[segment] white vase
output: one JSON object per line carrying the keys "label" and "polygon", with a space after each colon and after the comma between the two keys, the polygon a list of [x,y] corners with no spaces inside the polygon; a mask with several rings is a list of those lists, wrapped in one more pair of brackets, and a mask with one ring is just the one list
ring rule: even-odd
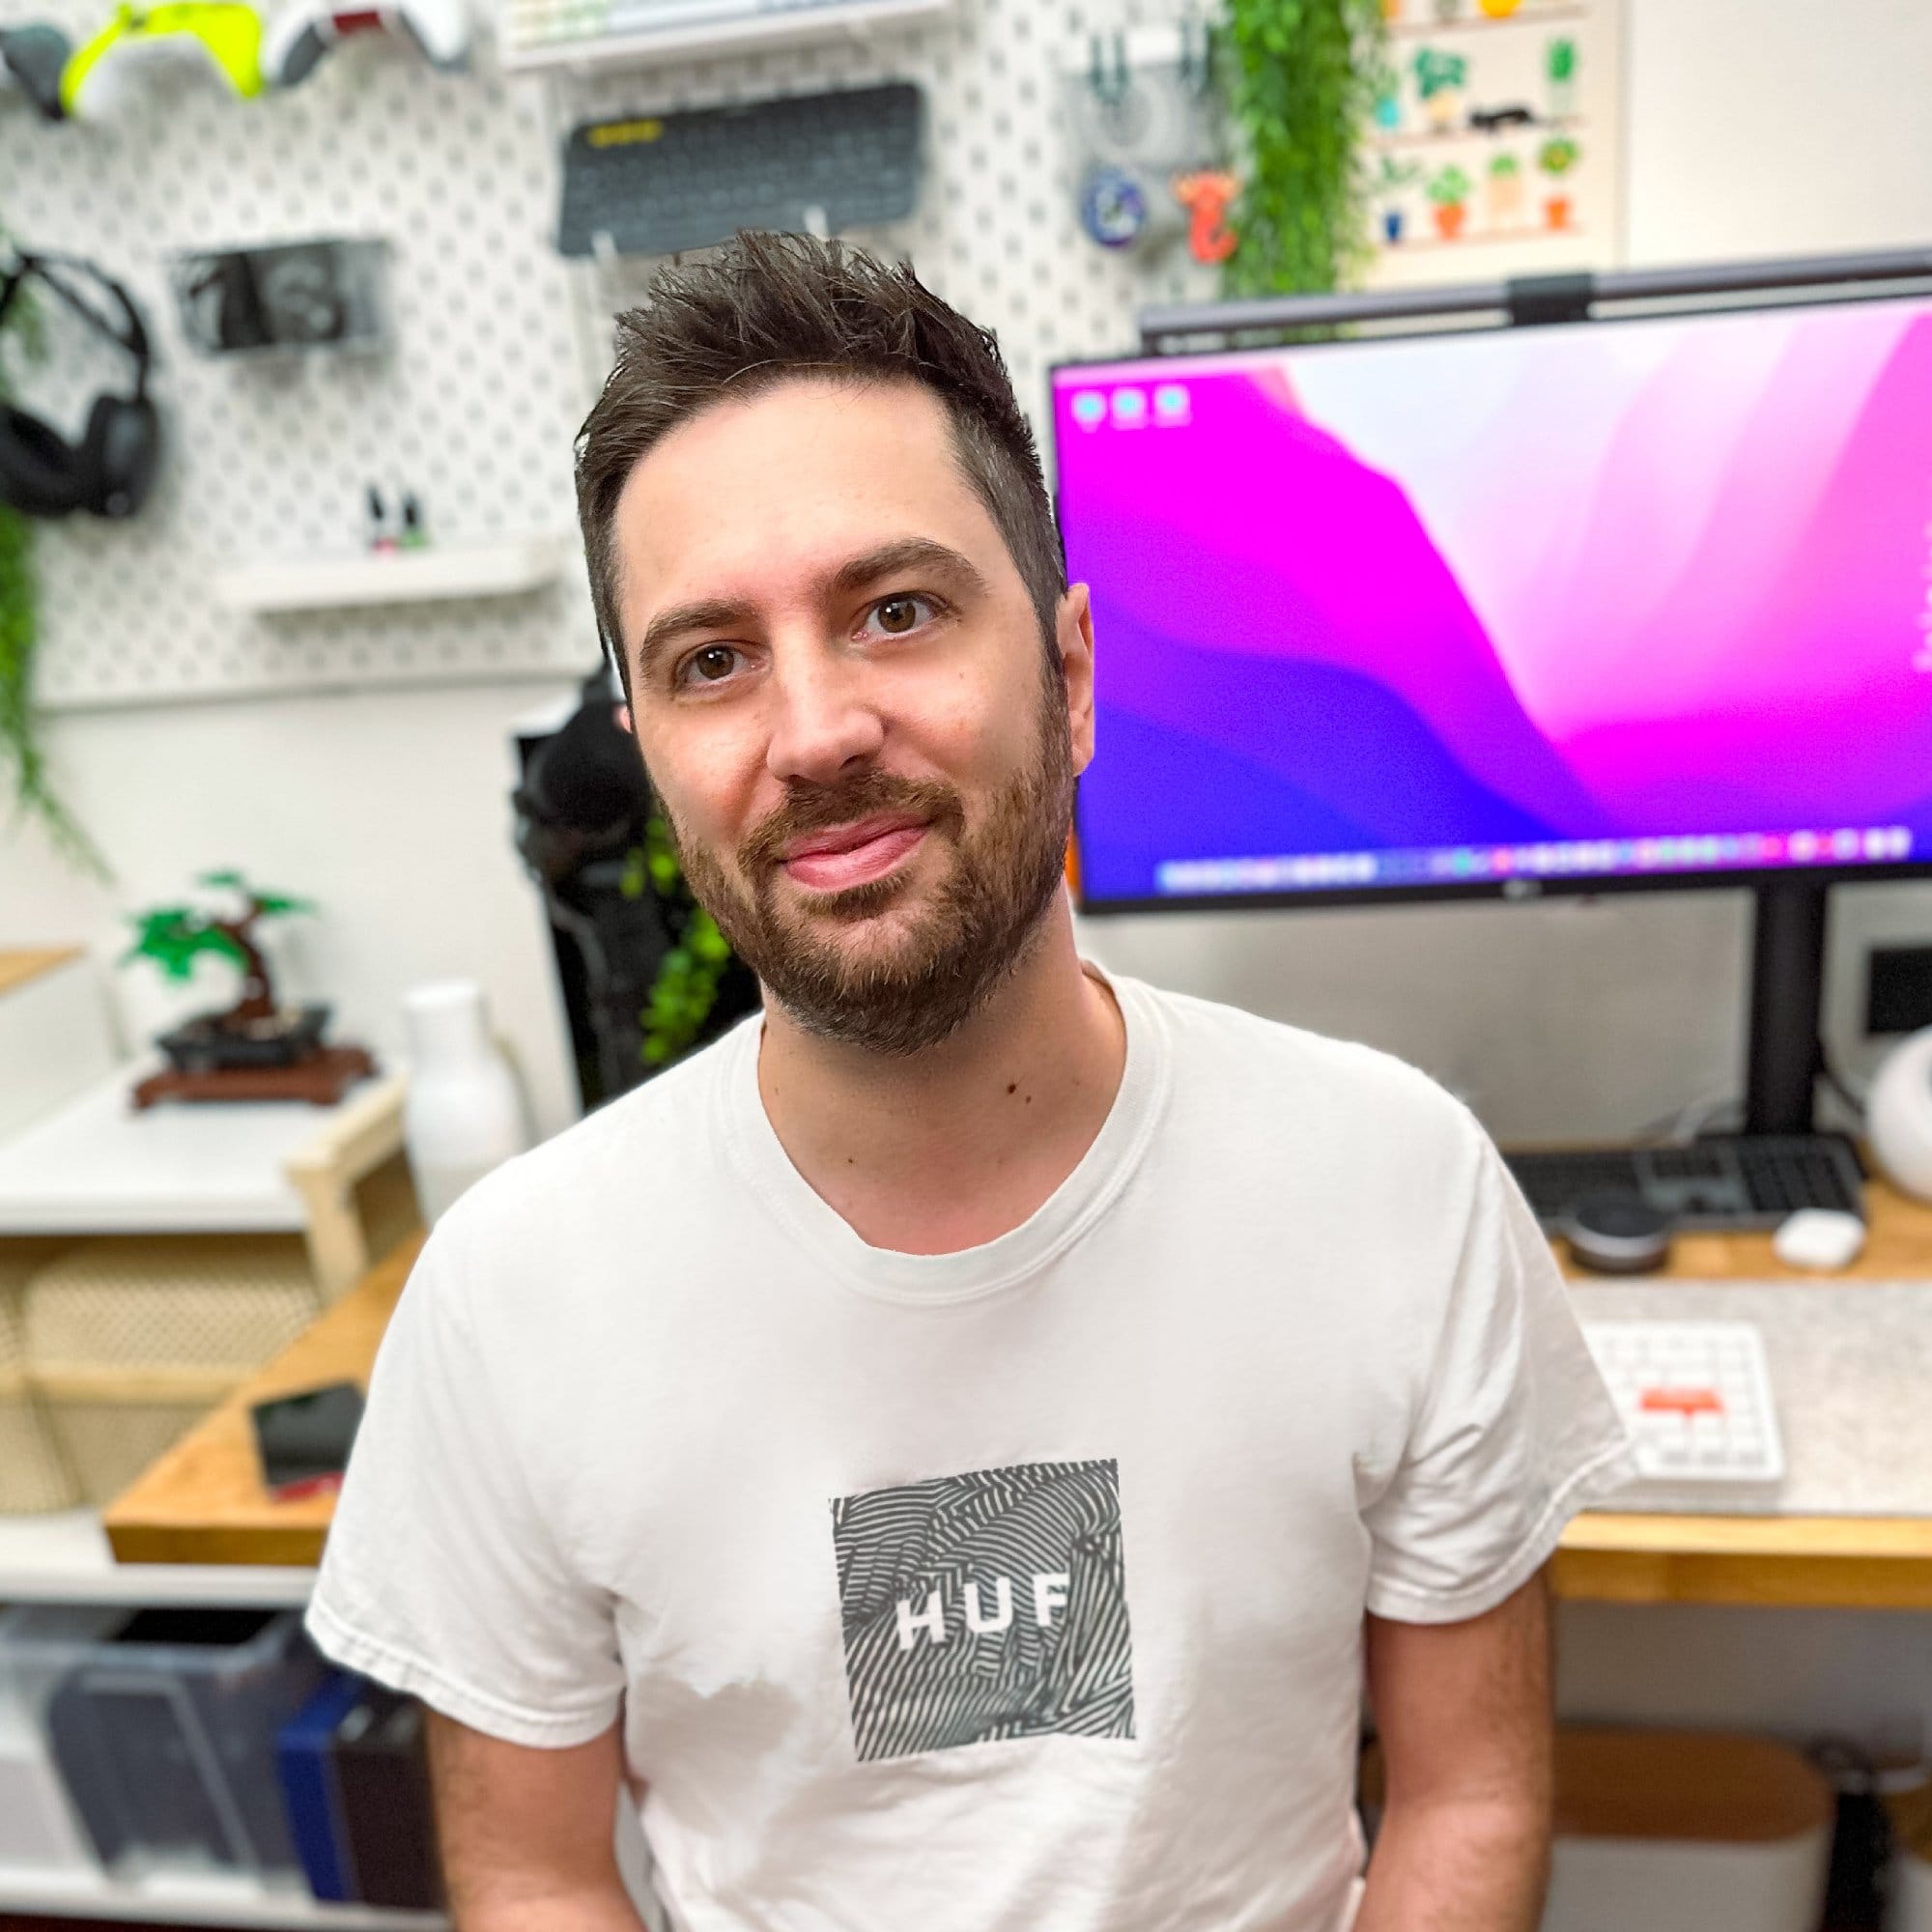
{"label": "white vase", "polygon": [[1932,1200],[1932,1027],[1914,1034],[1892,1050],[1873,1080],[1866,1105],[1866,1129],[1872,1151],[1887,1176],[1901,1190],[1919,1199]]}
{"label": "white vase", "polygon": [[404,1143],[421,1211],[430,1226],[477,1179],[531,1144],[526,1114],[514,1073],[490,1036],[484,991],[472,980],[447,980],[416,987],[405,996],[404,1009],[412,1069],[404,1112]]}

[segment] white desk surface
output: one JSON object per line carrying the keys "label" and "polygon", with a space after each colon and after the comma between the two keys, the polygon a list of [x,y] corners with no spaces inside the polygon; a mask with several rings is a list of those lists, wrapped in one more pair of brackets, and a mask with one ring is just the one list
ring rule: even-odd
{"label": "white desk surface", "polygon": [[1750,1321],[1761,1328],[1786,1456],[1787,1477],[1774,1506],[1776,1515],[1932,1518],[1932,1283],[1840,1282],[1822,1276],[1814,1281],[1696,1283],[1664,1278],[1614,1285],[1572,1282],[1574,1311],[1581,1321],[1627,1319]]}
{"label": "white desk surface", "polygon": [[[0,1145],[0,1235],[231,1232],[303,1232],[309,1217],[283,1169],[286,1161],[314,1139],[335,1110],[303,1102],[167,1103],[136,1113],[128,1097],[132,1085],[154,1066],[146,1061],[123,1065],[109,1077]],[[369,1090],[362,1082],[340,1104],[352,1105]]]}

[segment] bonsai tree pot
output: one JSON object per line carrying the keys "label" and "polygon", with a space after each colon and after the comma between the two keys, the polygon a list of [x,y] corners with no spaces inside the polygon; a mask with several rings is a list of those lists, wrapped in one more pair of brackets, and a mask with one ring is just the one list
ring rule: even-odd
{"label": "bonsai tree pot", "polygon": [[200,1013],[156,1040],[177,1071],[198,1074],[236,1068],[259,1069],[293,1065],[314,1054],[321,1046],[331,1009],[326,1003],[278,1009],[264,1018],[241,1020],[226,1012]]}

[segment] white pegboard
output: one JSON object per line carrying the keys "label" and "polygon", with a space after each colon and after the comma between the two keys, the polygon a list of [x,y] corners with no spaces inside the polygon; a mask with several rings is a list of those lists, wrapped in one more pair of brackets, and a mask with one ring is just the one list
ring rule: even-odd
{"label": "white pegboard", "polygon": [[[1137,305],[1211,294],[1209,272],[1174,257],[1159,266],[1103,254],[1079,235],[1056,104],[1065,49],[1094,34],[1173,17],[1176,0],[956,0],[955,12],[923,27],[728,60],[546,80],[498,74],[486,45],[472,74],[446,76],[368,37],[336,51],[302,87],[242,103],[189,77],[167,78],[113,126],[44,125],[16,101],[0,103],[0,219],[25,242],[87,253],[127,282],[146,308],[161,359],[155,387],[166,414],[169,456],[155,497],[132,523],[42,525],[42,699],[51,708],[242,696],[426,680],[581,671],[597,653],[581,563],[552,589],[499,602],[257,617],[221,609],[213,582],[223,566],[354,550],[367,482],[419,494],[436,536],[454,542],[573,527],[571,440],[602,373],[611,313],[635,297],[651,264],[567,265],[554,252],[558,142],[572,121],[907,77],[927,89],[931,146],[922,213],[901,228],[858,240],[909,258],[936,290],[1001,335],[1022,402],[1040,423],[1052,360],[1130,347]],[[376,360],[316,355],[297,365],[202,359],[184,343],[167,285],[172,252],[334,234],[387,238],[393,347]],[[63,332],[56,364],[33,380],[28,399],[73,431],[87,383],[121,377],[111,355]],[[104,0],[0,0],[0,20],[51,19],[79,41],[99,23]]]}

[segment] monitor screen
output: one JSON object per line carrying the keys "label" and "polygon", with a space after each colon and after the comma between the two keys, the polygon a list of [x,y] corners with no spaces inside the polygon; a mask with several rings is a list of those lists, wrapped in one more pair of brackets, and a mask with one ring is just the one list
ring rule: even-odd
{"label": "monitor screen", "polygon": [[1274,901],[1683,883],[1788,867],[1856,872],[1932,861],[1932,300],[1914,298],[1419,336],[1066,367],[1054,374],[1059,506],[1071,576],[1093,586],[1098,753],[1080,788],[1078,856],[1084,900],[1097,906],[1260,896]]}

